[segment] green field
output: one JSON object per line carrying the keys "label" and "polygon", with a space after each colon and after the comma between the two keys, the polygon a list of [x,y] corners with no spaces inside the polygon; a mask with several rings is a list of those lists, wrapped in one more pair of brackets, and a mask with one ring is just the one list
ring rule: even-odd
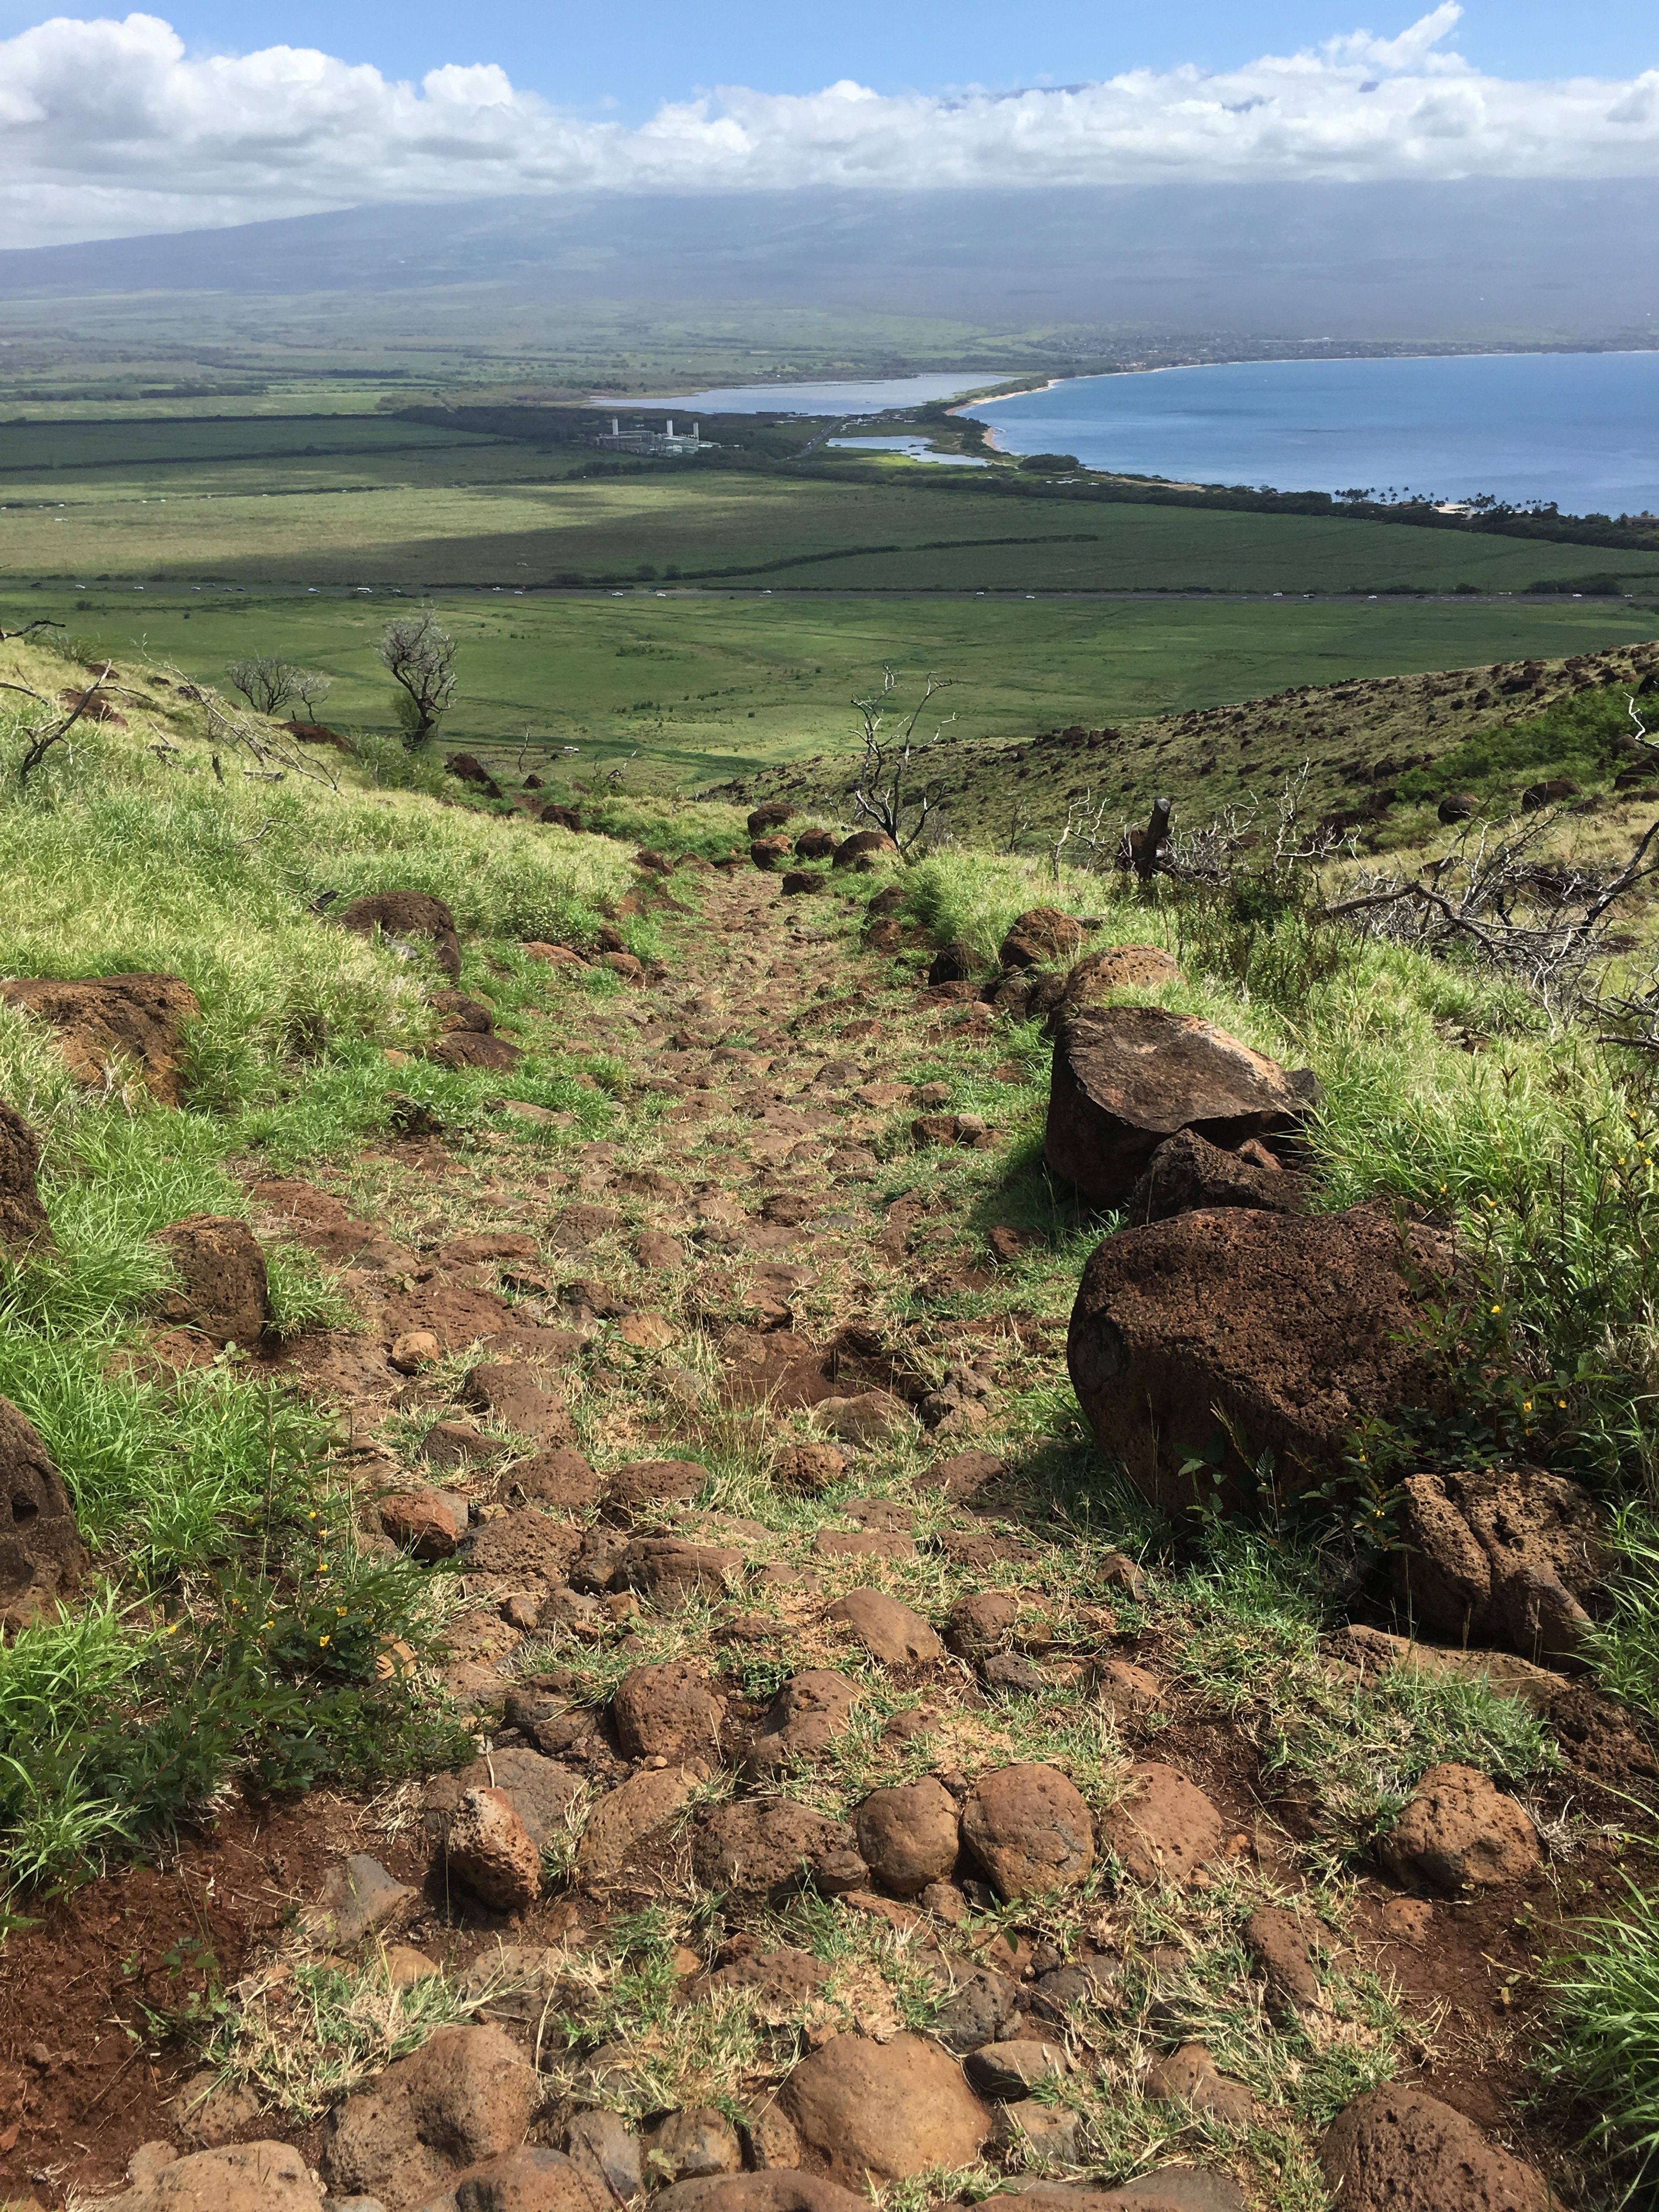
{"label": "green field", "polygon": [[[562,767],[580,776],[589,763],[635,756],[629,780],[641,788],[701,783],[848,744],[851,696],[878,684],[885,664],[913,683],[932,672],[956,684],[943,702],[961,736],[1008,738],[1079,721],[1092,726],[1260,696],[1290,686],[1534,655],[1554,658],[1655,634],[1653,611],[1622,604],[1389,600],[1243,602],[676,598],[633,592],[623,598],[466,596],[437,601],[460,647],[460,691],[444,736],[453,742],[578,744],[583,751]],[[0,628],[44,614],[68,622],[85,653],[173,665],[196,679],[221,682],[228,660],[269,652],[329,672],[337,684],[323,711],[338,726],[392,727],[388,686],[374,652],[391,605],[381,599],[146,591],[82,594],[27,590],[0,599]]]}
{"label": "green field", "polygon": [[652,468],[597,477],[571,476],[592,453],[580,446],[540,446],[377,416],[10,422],[0,427],[0,574],[10,579],[375,586],[416,592],[489,585],[738,577],[786,586],[905,592],[988,590],[1326,593],[1398,590],[1505,592],[1615,570],[1626,588],[1659,587],[1659,553],[1536,543],[1337,518],[1088,503],[1047,495],[1012,497],[983,477],[945,480],[930,465],[835,456],[815,469]]}

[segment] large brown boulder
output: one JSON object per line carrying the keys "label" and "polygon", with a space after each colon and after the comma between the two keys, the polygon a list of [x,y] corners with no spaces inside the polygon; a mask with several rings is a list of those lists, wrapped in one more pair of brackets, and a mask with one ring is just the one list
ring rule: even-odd
{"label": "large brown boulder", "polygon": [[999,948],[999,960],[1003,969],[1021,969],[1074,959],[1083,942],[1083,928],[1074,917],[1052,907],[1040,907],[1027,910],[1016,918]]}
{"label": "large brown boulder", "polygon": [[780,2099],[813,2166],[821,2164],[831,2179],[853,2191],[867,2191],[871,2181],[883,2186],[933,2169],[954,2170],[974,2164],[992,2131],[992,2117],[969,2088],[957,2063],[930,2040],[907,2033],[882,2045],[859,2036],[837,2036],[805,2060],[787,2082]]}
{"label": "large brown boulder", "polygon": [[744,1770],[753,1778],[765,1778],[802,1760],[824,1756],[847,1726],[858,1696],[858,1685],[850,1677],[833,1669],[816,1668],[804,1670],[782,1686],[774,1699],[750,1746]]}
{"label": "large brown boulder", "polygon": [[9,1106],[0,1102],[0,1247],[15,1252],[50,1246],[53,1240],[50,1223],[38,1194],[37,1177],[40,1157],[40,1140],[28,1123]]}
{"label": "large brown boulder", "polygon": [[462,2171],[520,2148],[541,2094],[535,2068],[499,2027],[449,2027],[440,2029],[419,2051],[388,2067],[371,2087],[348,2098],[336,2115],[325,2159],[335,2194],[378,2196],[392,2212],[405,2212],[452,2185]]}
{"label": "large brown boulder", "polygon": [[1326,2133],[1320,2158],[1336,2212],[1547,2212],[1552,2195],[1537,2171],[1492,2145],[1466,2116],[1420,2090],[1392,2082],[1359,2096],[1340,2113]]}
{"label": "large brown boulder", "polygon": [[915,1781],[872,1791],[854,1815],[859,1848],[875,1880],[886,1890],[900,1897],[918,1897],[930,1883],[950,1877],[958,1855],[960,1816],[955,1798],[937,1779],[927,1776]]}
{"label": "large brown boulder", "polygon": [[1095,1862],[1094,1826],[1085,1802],[1066,1776],[1050,1765],[1022,1762],[981,1777],[963,1808],[961,1836],[1001,1897],[1010,1902],[1081,1883]]}
{"label": "large brown boulder", "polygon": [[1129,1790],[1107,1813],[1102,1825],[1103,1838],[1133,1879],[1150,1884],[1191,1885],[1201,1868],[1222,1851],[1225,1832],[1221,1814],[1208,1796],[1171,1765],[1152,1760],[1132,1768]]}
{"label": "large brown boulder", "polygon": [[156,1238],[172,1259],[179,1286],[164,1296],[162,1312],[169,1322],[191,1328],[220,1346],[233,1342],[246,1349],[258,1345],[270,1322],[265,1256],[247,1224],[234,1218],[198,1214],[162,1229]]}
{"label": "large brown boulder", "polygon": [[1516,1801],[1499,1791],[1486,1775],[1469,1766],[1450,1762],[1425,1772],[1392,1832],[1378,1844],[1378,1855],[1386,1869],[1402,1884],[1459,1897],[1522,1881],[1538,1869],[1540,1856],[1536,1831],[1530,1818]]}
{"label": "large brown boulder", "polygon": [[123,1067],[135,1068],[144,1087],[157,1103],[172,1108],[179,1104],[186,1024],[200,1018],[201,1008],[193,993],[179,977],[156,974],[134,974],[82,980],[22,979],[0,981],[0,1001],[17,1006],[55,1030],[59,1053],[76,1081],[101,1090],[119,1084]]}
{"label": "large brown boulder", "polygon": [[868,1873],[850,1827],[787,1799],[735,1800],[714,1809],[699,1831],[694,1845],[693,1862],[697,1878],[707,1888],[751,1901],[780,1900],[805,1884],[831,1893],[867,1887]]}
{"label": "large brown boulder", "polygon": [[69,1494],[37,1430],[10,1401],[0,1397],[0,1628],[15,1629],[51,1616],[58,1602],[74,1595],[86,1569],[87,1555],[79,1536]]}
{"label": "large brown boulder", "polygon": [[1261,1147],[1262,1158],[1252,1159],[1213,1146],[1192,1129],[1182,1129],[1158,1146],[1125,1201],[1123,1209],[1127,1224],[1136,1226],[1191,1212],[1221,1207],[1239,1207],[1279,1212],[1300,1212],[1305,1190],[1303,1176],[1283,1170]]}
{"label": "large brown boulder", "polygon": [[438,967],[453,980],[459,981],[461,963],[459,940],[453,914],[444,900],[411,890],[391,890],[362,896],[351,901],[337,916],[343,927],[356,933],[373,937],[377,932],[387,938],[400,940],[424,935],[430,939]]}
{"label": "large brown boulder", "polygon": [[1537,1468],[1414,1475],[1405,1481],[1401,1547],[1393,1554],[1396,1596],[1419,1630],[1453,1644],[1506,1647],[1534,1660],[1573,1662],[1590,1620],[1589,1604],[1614,1569],[1603,1514],[1578,1485]]}
{"label": "large brown boulder", "polygon": [[1116,1006],[1084,1011],[1063,1024],[1054,1046],[1044,1157],[1048,1167],[1097,1206],[1118,1206],[1127,1196],[1158,1146],[1177,1130],[1190,1127],[1224,1149],[1297,1125],[1316,1094],[1310,1079],[1299,1083],[1279,1065],[1209,1023],[1158,1006]]}
{"label": "large brown boulder", "polygon": [[764,803],[750,811],[746,821],[746,831],[752,840],[778,830],[795,814],[796,809],[787,801],[773,801]]}
{"label": "large brown boulder", "polygon": [[[1139,1487],[1164,1508],[1184,1507],[1219,1477],[1221,1503],[1251,1504],[1261,1455],[1271,1452],[1274,1482],[1282,1495],[1305,1488],[1326,1471],[1358,1422],[1435,1402],[1437,1384],[1419,1326],[1419,1300],[1443,1294],[1453,1266],[1449,1240],[1376,1204],[1337,1214],[1297,1218],[1242,1209],[1204,1211],[1109,1237],[1088,1261],[1071,1320],[1066,1357],[1072,1381],[1103,1454],[1121,1462]],[[1201,1461],[1197,1478],[1182,1468]]]}

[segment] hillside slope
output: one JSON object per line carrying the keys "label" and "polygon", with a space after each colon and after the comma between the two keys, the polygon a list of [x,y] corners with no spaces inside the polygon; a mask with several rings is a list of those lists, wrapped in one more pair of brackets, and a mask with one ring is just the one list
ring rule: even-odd
{"label": "hillside slope", "polygon": [[[1306,923],[1245,883],[1230,902],[957,849],[904,871],[708,865],[743,817],[690,803],[615,815],[653,848],[385,787],[397,759],[331,753],[323,773],[142,663],[121,669],[115,721],[23,766],[77,666],[12,641],[1,666],[43,697],[1,723],[0,1002],[0,1395],[16,1559],[45,1495],[64,1571],[53,1589],[0,1583],[0,1841],[12,1917],[0,1958],[0,2193],[37,2207],[136,2179],[121,2212],[239,2200],[252,2212],[320,2212],[320,2189],[402,2212],[493,2200],[580,2212],[706,2179],[734,2205],[856,2212],[875,2173],[902,2206],[985,2197],[1006,2180],[1146,2181],[1224,2212],[1315,2212],[1355,2138],[1406,2160],[1396,2195],[1442,2207],[1617,2198],[1659,2040],[1655,2013],[1602,1996],[1625,1964],[1653,1980],[1655,1544],[1643,1406],[1659,1345],[1654,1104],[1644,1071],[1486,972]],[[1085,1272],[1176,1252],[1329,1237],[1388,1254],[1402,1222],[1430,1261],[1456,1235],[1480,1296],[1421,1312],[1444,1397],[1380,1396],[1329,1436],[1324,1483],[1266,1447],[1241,1477],[1201,1387],[1203,1443],[1162,1513],[1132,1478],[1153,1427],[1131,1389],[1127,1449],[1103,1441],[1101,1376],[1066,1339]],[[1133,963],[1106,998],[1133,1032],[1189,1041],[1214,1024],[1277,1103],[1253,1137],[1187,1096],[1177,1143],[1266,1204],[1091,1206],[1048,1155],[1070,1062],[1018,1009],[1020,960],[1058,971],[1085,945]],[[1285,1317],[1318,1349],[1315,1394],[1363,1393],[1396,1340],[1337,1342],[1313,1263],[1213,1294],[1181,1324],[1188,1358],[1253,1358]],[[1475,1475],[1572,1521],[1497,1528],[1480,1608],[1424,1620],[1401,1516]],[[61,1017],[69,985],[168,978],[195,994],[167,1054],[118,1053]],[[459,928],[431,934],[406,906],[359,934],[344,902],[360,891],[442,897]],[[1613,2142],[1588,2153],[1573,2091],[1601,2067]],[[1135,1139],[1148,1158],[1189,1066],[1179,1045]]]}
{"label": "hillside slope", "polygon": [[[1566,776],[1622,827],[1644,827],[1658,803],[1645,778],[1617,793],[1614,780],[1638,763],[1628,702],[1659,676],[1659,645],[1638,644],[1551,661],[1531,660],[1296,688],[1269,696],[1097,730],[1075,726],[1014,742],[941,739],[917,746],[913,776],[938,788],[940,816],[952,835],[969,845],[1038,849],[1058,836],[1074,802],[1106,806],[1108,821],[1143,819],[1155,798],[1169,794],[1188,828],[1231,809],[1271,822],[1287,780],[1300,782],[1303,817],[1351,823],[1369,847],[1413,840],[1431,828],[1440,797],[1469,793],[1487,813],[1508,814],[1540,779]],[[717,787],[715,795],[741,805],[783,798],[850,819],[861,763],[851,755],[819,755]]]}

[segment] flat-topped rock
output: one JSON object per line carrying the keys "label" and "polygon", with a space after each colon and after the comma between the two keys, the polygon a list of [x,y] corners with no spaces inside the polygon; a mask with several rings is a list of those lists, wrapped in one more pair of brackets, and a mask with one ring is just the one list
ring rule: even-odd
{"label": "flat-topped rock", "polygon": [[1193,1128],[1212,1143],[1231,1150],[1244,1139],[1296,1127],[1315,1095],[1277,1063],[1207,1022],[1156,1006],[1120,1006],[1085,1010],[1065,1023],[1055,1043],[1044,1151],[1046,1164],[1097,1206],[1121,1204],[1158,1146],[1179,1129]]}

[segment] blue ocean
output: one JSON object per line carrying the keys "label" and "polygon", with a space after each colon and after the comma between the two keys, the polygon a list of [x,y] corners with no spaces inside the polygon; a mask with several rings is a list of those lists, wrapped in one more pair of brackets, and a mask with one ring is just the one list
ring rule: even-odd
{"label": "blue ocean", "polygon": [[1071,453],[1090,467],[1202,483],[1334,493],[1350,489],[1460,501],[1487,494],[1507,503],[1554,502],[1564,513],[1617,514],[1659,512],[1659,351],[1266,362],[1198,367],[1080,379],[971,408],[1005,452]]}

